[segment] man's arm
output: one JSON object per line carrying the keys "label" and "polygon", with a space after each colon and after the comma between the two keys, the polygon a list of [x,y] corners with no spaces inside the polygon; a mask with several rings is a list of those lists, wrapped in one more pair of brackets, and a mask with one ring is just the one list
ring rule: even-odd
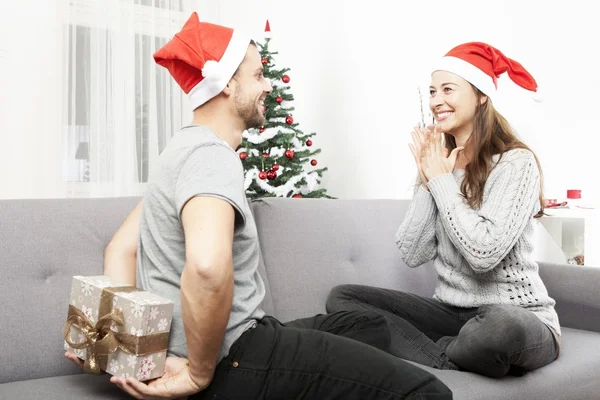
{"label": "man's arm", "polygon": [[[128,285],[136,286],[136,265],[137,245],[139,230],[140,218],[142,207],[142,201],[140,201],[111,239],[104,252],[104,275],[108,276],[115,281]],[[83,368],[83,361],[71,352],[66,352],[65,356],[77,365]]]}
{"label": "man's arm", "polygon": [[190,375],[193,381],[201,387],[208,385],[212,379],[216,366],[216,362],[223,340],[231,308],[233,293],[233,265],[232,252],[235,217],[235,211],[231,204],[219,198],[208,196],[204,197],[198,196],[188,201],[183,208],[181,215],[185,236],[186,262],[181,278],[182,317],[187,340]]}
{"label": "man's arm", "polygon": [[142,201],[140,201],[133,211],[129,215],[121,226],[114,235],[104,251],[104,274],[108,276],[115,281],[125,284],[135,286],[136,284],[136,260]]}

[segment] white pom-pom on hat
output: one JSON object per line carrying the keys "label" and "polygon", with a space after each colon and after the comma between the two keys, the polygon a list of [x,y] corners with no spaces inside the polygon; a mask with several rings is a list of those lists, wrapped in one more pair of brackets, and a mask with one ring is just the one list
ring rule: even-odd
{"label": "white pom-pom on hat", "polygon": [[202,76],[209,79],[214,80],[219,80],[223,76],[223,72],[221,66],[217,61],[211,60],[207,60],[204,65],[202,69]]}

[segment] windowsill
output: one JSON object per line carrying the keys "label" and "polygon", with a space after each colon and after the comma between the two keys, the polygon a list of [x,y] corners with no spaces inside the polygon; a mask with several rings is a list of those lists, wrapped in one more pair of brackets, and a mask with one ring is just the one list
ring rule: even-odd
{"label": "windowsill", "polygon": [[112,182],[66,182],[66,197],[73,198],[91,198],[114,197],[134,197],[141,196],[144,192],[146,187],[146,183],[130,183],[126,185],[118,185]]}

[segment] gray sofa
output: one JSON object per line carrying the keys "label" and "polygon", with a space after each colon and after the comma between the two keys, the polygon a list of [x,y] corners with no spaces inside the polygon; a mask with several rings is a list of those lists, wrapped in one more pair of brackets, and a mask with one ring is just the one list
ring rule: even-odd
{"label": "gray sofa", "polygon": [[[117,388],[108,382],[109,375],[95,376],[85,375],[63,357],[62,326],[65,320],[72,275],[102,275],[103,248],[139,198],[112,198],[105,199],[0,200],[0,265],[2,273],[0,296],[2,319],[0,326],[0,399],[73,399],[128,398]],[[436,277],[430,265],[410,270],[400,259],[394,243],[394,235],[409,202],[398,200],[346,200],[270,199],[252,204],[259,232],[264,263],[261,273],[268,287],[264,308],[283,321],[323,312],[326,297],[331,287],[341,283],[359,283],[394,288],[428,296],[433,293]],[[435,374],[453,390],[456,399],[552,399],[585,400],[600,399],[600,268],[547,264],[540,264],[540,271],[550,293],[557,301],[557,309],[563,328],[563,345],[561,358],[551,365],[521,377],[511,377],[495,380],[469,373],[428,369]]]}

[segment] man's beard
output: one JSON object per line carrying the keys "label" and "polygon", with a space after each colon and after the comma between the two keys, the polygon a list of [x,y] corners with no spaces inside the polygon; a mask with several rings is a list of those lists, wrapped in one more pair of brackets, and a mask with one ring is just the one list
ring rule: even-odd
{"label": "man's beard", "polygon": [[259,110],[257,102],[253,100],[249,100],[243,97],[239,90],[236,94],[234,99],[237,112],[244,122],[245,126],[245,129],[258,128],[262,127],[265,122],[265,118],[262,112]]}

